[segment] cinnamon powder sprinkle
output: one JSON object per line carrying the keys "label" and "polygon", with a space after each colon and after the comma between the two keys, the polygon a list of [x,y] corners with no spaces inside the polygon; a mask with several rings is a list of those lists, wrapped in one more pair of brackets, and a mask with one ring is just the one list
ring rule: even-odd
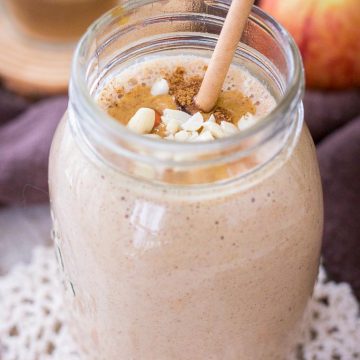
{"label": "cinnamon powder sprinkle", "polygon": [[[203,79],[199,76],[187,77],[185,76],[186,72],[185,68],[181,67],[177,67],[174,72],[169,75],[166,75],[165,78],[168,82],[169,86],[169,94],[173,96],[178,107],[182,110],[190,114],[194,114],[199,110],[195,104],[194,99],[200,88]],[[222,121],[235,122],[239,118],[235,119],[234,115],[238,115],[221,106],[221,100],[219,104],[213,109],[212,113],[215,117],[217,124]],[[254,108],[251,106],[245,106],[247,111],[254,112]],[[211,114],[203,113],[206,120]],[[239,100],[244,101],[244,98]]]}
{"label": "cinnamon powder sprinkle", "polygon": [[217,123],[221,123],[221,121],[225,121],[232,122],[232,117],[231,113],[227,110],[221,107],[217,106],[214,111],[213,114],[215,118]]}
{"label": "cinnamon powder sprinkle", "polygon": [[185,110],[189,107],[193,107],[194,103],[194,97],[198,92],[200,88],[202,82],[202,78],[198,76],[191,77],[187,79],[185,77],[185,70],[183,67],[179,67],[169,76],[165,77],[169,84],[169,93],[175,97],[175,101],[181,109]]}

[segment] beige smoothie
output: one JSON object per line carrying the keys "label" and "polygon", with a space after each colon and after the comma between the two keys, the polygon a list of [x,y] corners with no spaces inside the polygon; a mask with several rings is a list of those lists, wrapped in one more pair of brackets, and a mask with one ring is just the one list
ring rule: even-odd
{"label": "beige smoothie", "polygon": [[[51,151],[50,166],[50,186],[54,226],[54,238],[67,292],[67,297],[75,335],[84,352],[83,360],[284,360],[313,288],[317,272],[322,228],[322,195],[314,146],[307,129],[300,130],[279,154],[262,166],[266,153],[260,149],[245,159],[210,170],[200,170],[181,175],[174,170],[166,173],[160,181],[151,181],[153,174],[147,169],[126,164],[122,170],[110,166],[79,144],[80,139],[72,134],[71,113],[59,125]],[[203,76],[207,63],[207,59],[187,56],[165,56],[146,60],[124,70],[108,81],[96,95],[100,106],[126,127],[141,107],[152,108],[163,118],[165,109],[179,110],[179,103],[172,102],[171,77],[180,67],[185,71],[184,80]],[[234,135],[253,126],[276,106],[277,101],[266,85],[243,67],[232,66],[225,82],[221,114],[204,114],[202,126],[186,136],[176,136],[182,129],[169,131],[167,123],[163,132],[154,128],[145,134],[160,142],[177,143],[198,141],[207,128],[212,138],[204,141],[219,141],[213,125],[203,125],[213,115],[213,122],[223,129],[233,129]],[[138,86],[142,88],[138,101],[127,107],[121,100]],[[242,104],[230,102],[231,92],[241,96]]]}

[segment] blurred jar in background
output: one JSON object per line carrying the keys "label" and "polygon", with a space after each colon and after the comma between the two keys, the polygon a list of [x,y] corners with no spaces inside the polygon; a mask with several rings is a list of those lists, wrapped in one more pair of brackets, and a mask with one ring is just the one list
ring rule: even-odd
{"label": "blurred jar in background", "polygon": [[71,42],[78,39],[90,24],[106,11],[115,6],[119,2],[116,0],[5,0],[5,6],[10,16],[10,20],[15,24],[17,28],[30,37],[52,42]]}

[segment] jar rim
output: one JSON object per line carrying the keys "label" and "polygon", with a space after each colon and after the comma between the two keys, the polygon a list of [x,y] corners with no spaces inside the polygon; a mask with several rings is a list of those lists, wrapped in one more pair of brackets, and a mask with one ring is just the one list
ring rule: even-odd
{"label": "jar rim", "polygon": [[[155,150],[172,152],[185,151],[197,154],[215,151],[222,148],[227,148],[244,141],[272,125],[278,119],[284,116],[293,110],[301,100],[304,92],[303,64],[299,50],[293,38],[283,26],[257,6],[253,6],[249,19],[253,21],[265,23],[268,29],[275,33],[282,41],[286,56],[289,60],[290,68],[285,90],[274,108],[270,113],[263,117],[253,126],[229,137],[220,138],[215,141],[191,142],[163,141],[137,134],[118,122],[102,110],[90,92],[87,82],[87,71],[86,64],[81,60],[87,49],[95,38],[97,32],[109,25],[113,19],[114,14],[119,7],[125,15],[127,11],[131,11],[146,4],[154,2],[154,0],[126,1],[120,6],[109,11],[92,24],[80,40],[75,51],[72,64],[70,87],[70,98],[73,93],[77,95],[77,100],[89,117],[98,120],[94,123],[118,138]],[[221,5],[228,9],[231,1],[221,1]],[[202,13],[205,18],[210,15]]]}

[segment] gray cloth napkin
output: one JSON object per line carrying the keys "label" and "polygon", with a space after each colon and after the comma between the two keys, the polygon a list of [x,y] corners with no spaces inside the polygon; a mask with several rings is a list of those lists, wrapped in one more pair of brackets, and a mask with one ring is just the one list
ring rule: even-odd
{"label": "gray cloth napkin", "polygon": [[325,208],[325,219],[323,251],[324,264],[331,278],[338,281],[345,281],[351,283],[354,291],[360,300],[360,115],[345,126],[331,134],[318,145],[317,149],[323,185]]}
{"label": "gray cloth napkin", "polygon": [[67,103],[67,98],[63,97],[53,98],[40,101],[28,107],[26,111],[11,120],[5,118],[4,114],[15,114],[26,104],[19,102],[15,107],[17,97],[14,97],[14,103],[8,102],[4,112],[1,108],[2,120],[4,124],[0,127],[0,203],[5,204],[19,204],[23,205],[28,203],[46,201],[48,200],[47,176],[48,166],[48,156],[52,138],[58,123],[66,109]]}

